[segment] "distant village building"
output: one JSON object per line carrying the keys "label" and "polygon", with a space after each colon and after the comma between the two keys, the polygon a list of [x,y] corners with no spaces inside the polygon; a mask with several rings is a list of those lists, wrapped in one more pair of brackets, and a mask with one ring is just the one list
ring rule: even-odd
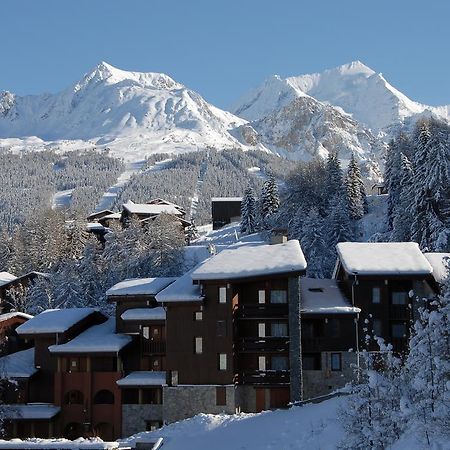
{"label": "distant village building", "polygon": [[218,229],[230,223],[235,222],[239,222],[241,219],[241,209],[242,197],[213,197],[211,201],[212,201],[212,212],[213,230]]}
{"label": "distant village building", "polygon": [[122,205],[122,212],[114,212],[110,210],[104,210],[93,213],[87,217],[88,222],[87,227],[87,231],[95,234],[104,243],[104,235],[110,231],[109,229],[114,223],[121,226],[127,226],[130,220],[138,220],[144,226],[148,225],[161,214],[167,214],[173,218],[175,222],[179,222],[183,230],[192,225],[191,222],[185,219],[186,211],[180,206],[163,199],[157,198],[145,203],[135,203],[130,200]]}

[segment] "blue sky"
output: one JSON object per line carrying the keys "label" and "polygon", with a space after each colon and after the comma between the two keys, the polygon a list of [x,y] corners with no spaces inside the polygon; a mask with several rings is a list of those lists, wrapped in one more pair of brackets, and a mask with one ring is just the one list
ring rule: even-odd
{"label": "blue sky", "polygon": [[69,86],[102,60],[127,70],[164,72],[202,94],[205,98],[218,106],[226,108],[250,88],[255,87],[271,74],[286,76],[319,71],[359,59],[383,75],[396,87],[414,100],[433,105],[450,104],[450,0],[311,0],[307,1],[259,0],[76,0],[0,0],[1,33],[0,56],[0,90],[9,90],[20,94],[55,92]]}

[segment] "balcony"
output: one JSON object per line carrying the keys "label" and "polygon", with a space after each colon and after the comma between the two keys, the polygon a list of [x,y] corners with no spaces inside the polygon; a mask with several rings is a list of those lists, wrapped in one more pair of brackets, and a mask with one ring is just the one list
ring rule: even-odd
{"label": "balcony", "polygon": [[246,319],[275,318],[275,319],[288,317],[288,304],[240,304],[235,308],[234,312],[238,319]]}
{"label": "balcony", "polygon": [[391,305],[390,308],[390,312],[389,317],[390,319],[401,320],[409,320],[411,316],[411,312],[407,306],[405,305]]}
{"label": "balcony", "polygon": [[255,352],[259,353],[264,352],[287,352],[289,349],[289,337],[249,337],[238,339],[235,343],[235,347],[238,352],[245,353],[250,353]]}
{"label": "balcony", "polygon": [[273,370],[267,370],[265,371],[244,371],[237,374],[236,381],[239,384],[262,384],[266,385],[279,384],[290,384],[290,371],[288,370],[279,371]]}
{"label": "balcony", "polygon": [[141,339],[141,350],[143,355],[152,355],[165,354],[166,352],[166,342],[164,341],[153,341],[145,339]]}

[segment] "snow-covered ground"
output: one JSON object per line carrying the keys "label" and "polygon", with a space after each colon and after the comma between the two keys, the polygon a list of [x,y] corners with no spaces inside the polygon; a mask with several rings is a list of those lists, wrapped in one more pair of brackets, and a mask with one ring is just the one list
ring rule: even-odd
{"label": "snow-covered ground", "polygon": [[360,221],[361,234],[358,240],[362,242],[368,242],[373,235],[386,233],[386,226],[387,208],[388,194],[384,195],[373,195],[367,196],[368,206],[368,212]]}
{"label": "snow-covered ground", "polygon": [[163,450],[285,450],[290,449],[327,450],[336,449],[337,443],[345,436],[337,417],[342,398],[328,400],[320,404],[295,407],[288,410],[280,410],[257,414],[213,415],[201,414],[189,419],[172,424],[151,433],[141,433],[123,441],[130,444],[140,437],[148,436],[163,437]]}
{"label": "snow-covered ground", "polygon": [[53,196],[52,199],[52,209],[68,208],[70,206],[72,198],[73,190],[75,189],[68,189],[70,190],[65,190],[56,192]]}
{"label": "snow-covered ground", "polygon": [[[347,407],[347,397],[337,397],[315,404],[309,404],[302,406],[295,406],[285,410],[268,411],[256,414],[217,415],[201,414],[189,419],[171,424],[153,432],[143,432],[121,441],[122,444],[133,444],[141,439],[163,438],[163,450],[325,450],[337,450],[341,442],[346,442],[346,433],[339,420],[340,410]],[[441,436],[434,436],[430,447],[426,446],[413,429],[392,446],[385,450],[423,450],[427,448],[435,450],[450,450],[450,442]]]}

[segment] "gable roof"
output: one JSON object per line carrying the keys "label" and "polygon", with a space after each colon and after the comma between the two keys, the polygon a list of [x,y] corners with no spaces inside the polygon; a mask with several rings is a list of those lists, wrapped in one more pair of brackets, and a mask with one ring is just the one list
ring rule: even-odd
{"label": "gable roof", "polygon": [[424,255],[427,259],[433,269],[433,276],[436,282],[442,284],[446,281],[449,276],[450,260],[450,253],[425,253]]}
{"label": "gable roof", "polygon": [[204,296],[201,291],[201,285],[193,283],[192,272],[196,269],[194,268],[177,279],[171,284],[156,295],[156,300],[161,303],[182,302],[198,302],[204,300]]}
{"label": "gable roof", "polygon": [[428,275],[432,273],[433,268],[420,250],[417,243],[411,242],[373,243],[351,242],[338,243],[336,247],[339,259],[344,269],[348,274],[371,275]]}
{"label": "gable roof", "polygon": [[253,277],[300,272],[306,270],[307,264],[298,240],[290,240],[285,243],[279,244],[244,244],[233,246],[228,248],[201,264],[192,272],[192,280],[215,280],[238,279]]}
{"label": "gable roof", "polygon": [[44,311],[16,328],[17,335],[30,335],[65,333],[70,328],[90,315],[99,312],[93,308],[68,308],[66,309],[56,309]]}
{"label": "gable roof", "polygon": [[132,214],[153,215],[158,215],[164,213],[171,214],[176,216],[183,215],[183,212],[179,210],[176,206],[172,205],[158,204],[137,204],[129,200],[127,203],[123,204],[123,208]]}
{"label": "gable roof", "polygon": [[51,353],[64,354],[108,353],[118,353],[124,347],[130,343],[132,339],[130,336],[115,333],[115,318],[112,317],[103,323],[89,328],[68,342],[60,345],[53,345],[48,348]]}
{"label": "gable roof", "polygon": [[4,356],[0,358],[0,367],[1,371],[0,374],[2,377],[13,378],[29,378],[38,371],[34,365],[35,349],[31,348],[26,350],[20,351]]}
{"label": "gable roof", "polygon": [[362,311],[358,308],[352,307],[350,303],[339,288],[336,280],[332,279],[323,279],[301,278],[300,285],[301,312],[305,314],[354,314]]}
{"label": "gable roof", "polygon": [[154,296],[177,279],[173,277],[160,277],[158,278],[145,278],[127,279],[116,284],[106,291],[106,295],[109,297],[120,296],[136,296],[143,295]]}
{"label": "gable roof", "polygon": [[3,271],[5,272],[0,272],[0,286],[2,286],[9,283],[9,282],[14,280],[18,278],[14,275],[8,272]]}

